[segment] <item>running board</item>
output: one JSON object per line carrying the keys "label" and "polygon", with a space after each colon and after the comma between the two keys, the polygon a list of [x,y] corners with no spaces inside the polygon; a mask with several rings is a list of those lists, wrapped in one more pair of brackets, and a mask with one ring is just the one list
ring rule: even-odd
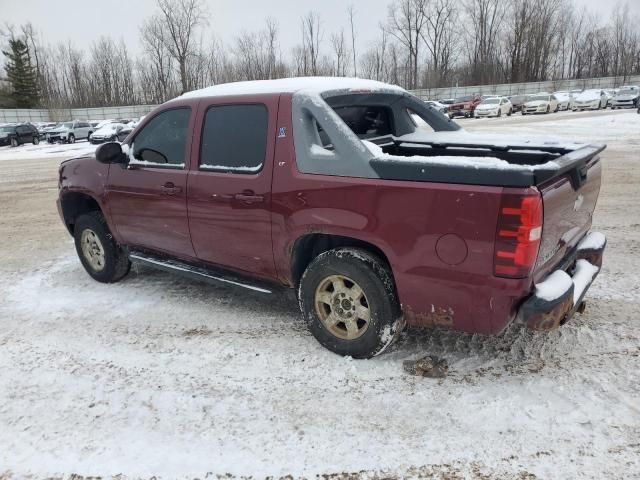
{"label": "running board", "polygon": [[232,285],[258,292],[268,294],[273,293],[273,290],[265,286],[253,284],[239,278],[220,272],[178,261],[173,259],[169,259],[138,251],[130,251],[129,258],[132,262],[179,274],[197,280],[203,280],[215,284]]}

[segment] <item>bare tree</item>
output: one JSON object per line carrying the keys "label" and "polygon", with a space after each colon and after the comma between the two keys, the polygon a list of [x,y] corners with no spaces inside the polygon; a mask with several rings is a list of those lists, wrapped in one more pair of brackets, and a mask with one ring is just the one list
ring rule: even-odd
{"label": "bare tree", "polygon": [[423,33],[427,21],[426,14],[426,6],[427,0],[396,0],[389,6],[388,19],[388,33],[397,39],[408,51],[410,68],[407,86],[410,88],[417,88],[419,75],[419,62],[420,46]]}
{"label": "bare tree", "polygon": [[424,4],[427,26],[420,35],[426,46],[429,53],[429,67],[432,72],[430,86],[440,87],[448,77],[453,67],[458,46],[458,26],[456,21],[458,15],[455,0],[433,0]]}
{"label": "bare tree", "polygon": [[312,11],[302,18],[303,51],[305,56],[305,62],[304,75],[310,74],[315,76],[319,74],[319,66],[318,61],[320,54],[320,46],[323,35],[321,30],[320,17],[318,13]]}
{"label": "bare tree", "polygon": [[172,57],[176,62],[178,66],[182,91],[190,90],[187,71],[187,65],[189,57],[196,54],[195,43],[195,38],[198,28],[206,24],[208,20],[208,15],[202,0],[156,0],[161,13],[159,15],[164,27],[159,33],[162,41]]}
{"label": "bare tree", "polygon": [[342,30],[337,34],[332,34],[331,38],[331,42],[335,59],[335,65],[334,74],[337,76],[346,76],[346,58],[348,54],[346,48],[345,41],[344,30]]}
{"label": "bare tree", "polygon": [[353,59],[353,73],[354,77],[357,77],[357,64],[356,43],[356,39],[354,23],[355,15],[355,8],[352,3],[348,8],[347,12],[348,14],[349,21],[351,32],[352,55]]}

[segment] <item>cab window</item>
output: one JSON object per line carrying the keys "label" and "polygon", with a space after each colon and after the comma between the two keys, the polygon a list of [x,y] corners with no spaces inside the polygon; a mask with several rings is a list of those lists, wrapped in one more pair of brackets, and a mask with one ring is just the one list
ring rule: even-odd
{"label": "cab window", "polygon": [[260,172],[265,162],[268,126],[268,112],[266,106],[262,104],[239,104],[235,105],[212,106],[206,113],[203,126],[200,156],[200,169],[242,174],[250,174]]}
{"label": "cab window", "polygon": [[184,167],[185,161],[186,141],[191,110],[188,106],[162,112],[149,121],[145,126],[136,136],[132,143],[133,161],[156,164],[165,166]]}

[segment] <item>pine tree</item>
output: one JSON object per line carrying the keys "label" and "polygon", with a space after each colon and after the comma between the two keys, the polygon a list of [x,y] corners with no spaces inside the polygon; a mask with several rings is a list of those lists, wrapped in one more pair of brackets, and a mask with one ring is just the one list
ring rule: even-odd
{"label": "pine tree", "polygon": [[21,39],[9,39],[9,51],[2,51],[7,59],[5,68],[8,80],[12,86],[11,96],[16,108],[35,108],[39,103],[36,71],[32,63],[27,45]]}

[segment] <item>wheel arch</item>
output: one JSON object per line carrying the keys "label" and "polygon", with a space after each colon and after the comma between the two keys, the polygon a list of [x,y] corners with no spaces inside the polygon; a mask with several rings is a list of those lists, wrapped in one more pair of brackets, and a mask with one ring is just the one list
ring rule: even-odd
{"label": "wheel arch", "polygon": [[70,191],[64,194],[61,198],[60,202],[61,210],[65,225],[70,234],[73,236],[76,220],[79,216],[94,211],[100,211],[106,218],[106,216],[99,202],[92,196],[85,192]]}
{"label": "wheel arch", "polygon": [[323,233],[308,233],[297,238],[293,244],[291,251],[290,264],[290,280],[292,285],[297,289],[301,278],[308,265],[320,254],[330,250],[342,247],[350,247],[363,249],[373,254],[385,263],[391,275],[395,285],[395,281],[391,264],[387,255],[380,247],[370,242],[353,237],[347,236]]}

